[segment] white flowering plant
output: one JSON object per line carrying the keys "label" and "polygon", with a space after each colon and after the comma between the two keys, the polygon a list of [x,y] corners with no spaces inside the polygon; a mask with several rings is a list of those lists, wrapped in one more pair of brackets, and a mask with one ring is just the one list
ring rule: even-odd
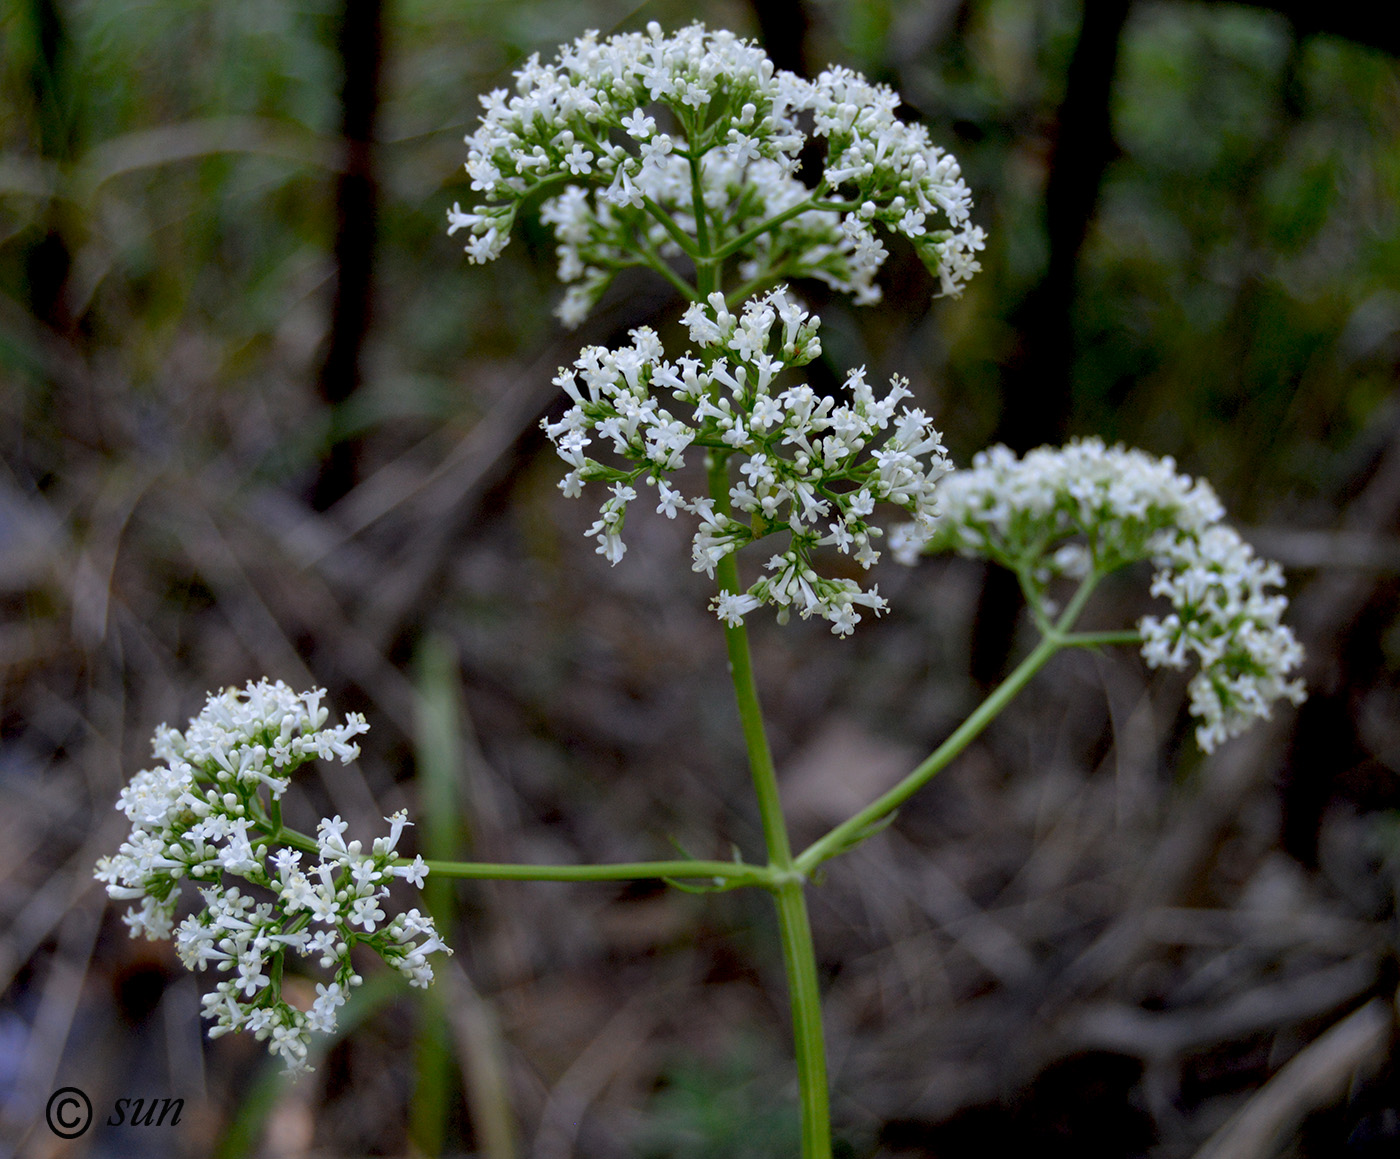
{"label": "white flowering plant", "polygon": [[[1281,575],[1227,526],[1210,486],[1177,473],[1174,462],[1088,440],[1018,456],[996,447],[958,471],[902,377],[877,392],[859,368],[843,373],[838,395],[821,392],[797,373],[821,356],[820,321],[790,289],[793,279],[817,279],[865,304],[877,300],[885,235],[911,242],[945,294],[957,294],[975,271],[983,239],[955,159],[896,116],[897,94],[839,67],[808,81],[775,68],[755,45],[697,24],[668,36],[654,23],[644,33],[580,37],[547,66],[533,56],[516,74],[516,93],[491,92],[468,146],[467,170],[479,204],[449,210],[449,233],[465,231],[468,260],[483,263],[502,253],[521,208],[533,200],[557,237],[564,323],[578,324],[621,268],[648,267],[682,294],[689,349],[669,355],[656,331],[640,326],[619,349],[590,345],[556,375],[565,409],[541,424],[565,465],[562,493],[606,492],[588,535],[612,565],[624,560],[626,513],[643,493],[665,517],[694,520],[690,564],[717,582],[711,605],[724,636],[765,844],[764,858],[560,866],[413,860],[395,857],[404,815],[367,851],[332,817],[311,838],[285,829],[277,805],[293,768],[313,755],[349,759],[362,719],[327,729],[318,696],[263,683],[213,698],[186,733],[157,733],[158,770],[139,774],[118,803],[133,821],[132,838],[97,870],[114,896],[141,902],[127,917],[134,933],[175,937],[185,963],[226,973],[205,1003],[217,1031],[248,1028],[299,1069],[309,1029],[328,1029],[355,975],[348,951],[362,942],[419,985],[432,977],[427,955],[447,948],[417,909],[390,919],[382,907],[391,878],[445,877],[569,881],[657,879],[692,889],[764,888],[774,897],[790,995],[799,1082],[803,1159],[830,1159],[831,1141],[820,995],[805,892],[820,865],[879,832],[899,806],[953,760],[1054,655],[1065,648],[1137,643],[1150,666],[1200,665],[1189,686],[1199,745],[1208,752],[1304,690],[1294,677],[1302,651],[1282,619]],[[842,553],[867,572],[884,548],[903,563],[949,549],[1010,567],[1020,582],[1041,641],[951,736],[893,787],[800,852],[792,849],[750,659],[745,617],[761,608],[823,619],[839,637],[887,605],[877,588],[821,570]],[[1076,622],[1103,577],[1144,560],[1157,569],[1149,588],[1172,608],[1119,631],[1076,631]],[[307,1014],[284,1001],[278,983],[288,950],[334,973]],[[173,928],[178,881],[197,883],[205,908]],[[756,577],[740,581],[740,549],[774,541]],[[260,901],[225,883],[239,877],[271,899]],[[817,173],[802,174],[798,160],[820,154]],[[703,493],[686,462],[703,460]]]}

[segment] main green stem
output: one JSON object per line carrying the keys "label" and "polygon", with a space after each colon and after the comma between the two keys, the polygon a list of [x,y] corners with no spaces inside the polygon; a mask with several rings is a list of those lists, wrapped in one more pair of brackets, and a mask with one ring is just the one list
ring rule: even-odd
{"label": "main green stem", "polygon": [[[789,991],[799,1083],[802,1159],[831,1159],[831,1145],[828,1079],[815,953],[804,891],[805,879],[795,866],[754,678],[746,631],[742,623],[724,627],[731,674],[773,880],[769,886],[778,910],[781,946]],[[710,494],[717,512],[728,511],[728,482],[725,458],[713,455],[709,475]],[[730,552],[716,566],[720,591],[734,593],[740,590],[736,559]]]}
{"label": "main green stem", "polygon": [[[778,909],[780,938],[789,992],[799,1084],[802,1159],[832,1159],[828,1081],[815,953],[804,893],[804,878],[795,868],[774,767],[756,687],[746,630],[741,622],[724,628],[731,674],[769,861],[769,887]],[[702,301],[722,289],[725,249],[712,249],[708,232],[700,163],[691,159],[692,193],[701,256],[696,259],[697,296]],[[728,455],[714,450],[708,460],[708,488],[716,513],[729,514]],[[716,576],[721,593],[741,592],[736,558],[732,551],[716,564]]]}

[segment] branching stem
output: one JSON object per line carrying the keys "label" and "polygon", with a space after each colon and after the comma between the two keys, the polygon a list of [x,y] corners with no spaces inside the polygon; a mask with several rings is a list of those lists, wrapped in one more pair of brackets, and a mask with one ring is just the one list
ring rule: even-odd
{"label": "branching stem", "polygon": [[1100,578],[1092,573],[1082,583],[1058,620],[1035,648],[991,694],[941,745],[894,787],[811,845],[796,857],[794,865],[801,874],[808,875],[823,862],[849,849],[877,830],[882,821],[944,768],[967,747],[1025,686],[1057,651],[1075,641],[1068,633]]}

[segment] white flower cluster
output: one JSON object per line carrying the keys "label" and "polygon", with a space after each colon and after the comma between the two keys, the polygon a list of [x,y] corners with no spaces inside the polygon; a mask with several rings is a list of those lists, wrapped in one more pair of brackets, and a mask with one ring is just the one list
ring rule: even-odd
{"label": "white flower cluster", "polygon": [[[944,517],[932,547],[983,557],[1028,575],[1041,584],[1060,574],[1081,578],[1092,569],[1102,573],[1149,555],[1158,533],[1168,529],[1198,531],[1219,521],[1225,512],[1208,484],[1176,473],[1174,461],[1085,438],[1059,448],[1041,447],[1019,458],[1003,445],[976,454],[971,468],[952,471],[939,488]],[[892,532],[891,547],[901,562],[911,562],[930,537],[903,526]]]}
{"label": "white flower cluster", "polygon": [[[427,954],[448,948],[439,940],[431,919],[415,909],[389,919],[381,905],[391,880],[401,876],[420,886],[427,869],[421,858],[399,865],[394,852],[407,821],[402,811],[387,819],[391,830],[365,850],[359,840],[344,841],[345,823],[338,816],[320,821],[316,841],[285,833],[275,818],[294,769],[312,758],[352,760],[360,753],[353,739],[369,727],[359,714],[350,714],[343,724],[328,726],[323,689],[298,695],[281,682],[263,681],[213,695],[184,732],[161,725],[153,738],[158,767],[138,773],[121,793],[117,806],[132,822],[132,831],[117,855],[100,859],[95,874],[113,898],[140,902],[124,915],[132,936],[174,940],[185,966],[201,970],[212,964],[227,975],[204,1000],[204,1015],[214,1021],[211,1037],[233,1030],[249,1030],[294,1071],[305,1070],[310,1031],[330,1033],[350,989],[361,981],[351,962],[351,947],[366,943],[417,986],[426,986],[433,977]],[[282,993],[283,966],[288,949],[334,973],[329,984],[319,983],[309,1012],[290,1004]],[[205,908],[174,925],[182,880],[194,882]],[[252,890],[224,884],[230,877],[243,880]]]}
{"label": "white flower cluster", "polygon": [[[611,484],[598,521],[588,530],[611,563],[622,559],[624,518],[640,478],[658,490],[657,510],[672,518],[683,509],[701,520],[693,541],[693,567],[711,575],[722,558],[771,533],[787,532],[788,548],[767,560],[767,573],[744,592],[723,592],[711,606],[730,625],[763,604],[775,605],[781,622],[795,609],[804,619],[815,614],[828,620],[836,634],[848,634],[861,617],[856,606],[882,611],[886,602],[874,588],[864,592],[854,580],[820,576],[811,562],[813,548],[831,545],[867,569],[880,558],[872,543],[883,531],[868,521],[876,502],[889,502],[909,512],[926,535],[932,532],[937,511],[935,485],[949,467],[939,435],[922,409],[896,409],[910,394],[903,379],[895,378],[882,398],[865,382],[863,367],[847,375],[844,402],[818,393],[804,382],[780,388],[775,380],[785,368],[805,365],[819,354],[818,321],[780,288],[746,303],[737,317],[718,293],[690,308],[683,319],[700,353],[668,361],[657,335],[647,327],[632,331],[633,344],[615,351],[590,346],[554,380],[574,403],[559,421],[542,424],[569,470],[560,485],[566,496],[578,496],[585,481]],[[690,498],[678,488],[676,475],[692,445],[739,464],[738,479],[728,489],[728,513],[709,496]],[[585,454],[597,441],[626,465],[609,466]],[[685,409],[678,415],[665,405],[665,394]]]}
{"label": "white flower cluster", "polygon": [[1268,591],[1283,584],[1279,566],[1259,560],[1233,529],[1220,523],[1224,511],[1208,483],[1176,473],[1174,461],[1088,439],[1059,448],[1039,448],[1019,459],[1003,446],[978,454],[971,469],[952,472],[939,487],[943,518],[934,538],[908,526],[891,532],[891,547],[902,561],[911,562],[921,548],[958,550],[962,554],[987,558],[1018,571],[1034,588],[1042,588],[1052,577],[1103,574],[1137,560],[1150,559],[1158,569],[1150,591],[1171,601],[1174,611],[1164,618],[1146,616],[1138,624],[1144,657],[1151,666],[1183,667],[1193,654],[1201,665],[1189,688],[1198,742],[1207,753],[1267,714],[1279,698],[1298,703],[1304,695],[1302,683],[1287,676],[1301,664],[1302,650],[1289,628],[1280,622],[1288,601]]}
{"label": "white flower cluster", "polygon": [[[467,139],[472,188],[486,199],[469,213],[452,206],[449,233],[465,229],[470,261],[491,261],[505,247],[520,203],[533,192],[568,185],[541,210],[557,236],[560,279],[571,286],[559,313],[570,326],[580,321],[619,268],[677,257],[677,235],[712,242],[710,253],[758,228],[740,250],[741,273],[748,284],[814,276],[866,303],[879,299],[873,279],[888,253],[874,231],[875,222],[910,239],[946,294],[957,294],[975,270],[985,235],[969,222],[970,196],[955,159],[929,141],[926,129],[897,120],[898,95],[848,70],[833,67],[811,82],[774,67],[759,47],[696,23],[667,38],[654,22],[646,32],[599,39],[593,32],[562,48],[551,66],[534,56],[516,74],[516,96],[499,89],[481,98],[485,110],[479,129]],[[810,127],[827,145],[819,185],[809,190],[796,175]]]}
{"label": "white flower cluster", "polygon": [[1299,704],[1306,694],[1302,680],[1286,678],[1302,663],[1303,649],[1281,618],[1288,602],[1284,596],[1268,592],[1284,583],[1279,565],[1260,560],[1232,528],[1219,524],[1192,535],[1176,536],[1153,555],[1160,568],[1152,583],[1152,595],[1168,597],[1175,611],[1161,619],[1149,615],[1140,621],[1144,656],[1150,666],[1184,667],[1193,654],[1202,666],[1189,685],[1192,714],[1198,718],[1197,739],[1206,752],[1270,714],[1271,705],[1280,698]]}

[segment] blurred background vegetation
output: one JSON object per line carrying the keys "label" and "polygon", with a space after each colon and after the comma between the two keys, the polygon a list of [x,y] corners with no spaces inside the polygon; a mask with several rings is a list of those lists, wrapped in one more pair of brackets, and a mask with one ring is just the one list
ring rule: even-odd
{"label": "blurred background vegetation", "polygon": [[[197,987],[165,945],[130,942],[90,871],[125,829],[111,805],[161,721],[183,723],[212,689],[268,674],[367,714],[373,727],[357,770],[310,778],[291,819],[332,807],[365,833],[406,804],[423,851],[504,860],[607,860],[762,849],[704,580],[689,573],[684,529],[634,513],[627,561],[610,571],[584,538],[589,505],[564,501],[537,421],[555,405],[550,377],[582,344],[676,317],[679,303],[660,279],[622,279],[581,332],[559,332],[549,235],[532,222],[493,266],[470,268],[444,229],[446,206],[472,196],[460,168],[480,93],[507,84],[512,67],[581,33],[701,20],[761,39],[778,65],[810,74],[835,61],[889,84],[962,162],[990,240],[983,271],[960,301],[939,301],[913,253],[894,249],[879,309],[861,310],[804,285],[823,317],[827,366],[907,374],[961,463],[993,440],[1023,448],[1089,433],[1143,447],[1213,481],[1250,540],[1287,565],[1313,699],[1205,762],[1192,749],[1180,682],[1125,655],[1067,656],[884,835],[833,867],[812,902],[826,989],[836,1122],[847,1156],[1071,1155],[1372,1156],[1400,1147],[1400,1093],[1392,1046],[1400,869],[1400,76],[1399,43],[1358,0],[1238,4],[1189,0],[756,0],[746,3],[381,0],[4,0],[0,14],[0,1150],[56,1154],[41,1108],[55,1086],[83,1086],[100,1110],[118,1096],[184,1097],[182,1124],[136,1137],[100,1124],[64,1154],[779,1157],[796,1148],[781,964],[762,897],[686,897],[641,887],[470,885],[429,895],[459,953],[426,1001],[375,975],[314,1077],[287,1089],[256,1042],[201,1036]],[[1024,643],[1015,592],[976,565],[934,561],[879,579],[893,613],[843,644],[812,625],[756,625],[757,659],[794,826],[807,838],[874,795],[956,724]],[[1105,625],[1143,614],[1142,585],[1121,584],[1099,604]]]}

